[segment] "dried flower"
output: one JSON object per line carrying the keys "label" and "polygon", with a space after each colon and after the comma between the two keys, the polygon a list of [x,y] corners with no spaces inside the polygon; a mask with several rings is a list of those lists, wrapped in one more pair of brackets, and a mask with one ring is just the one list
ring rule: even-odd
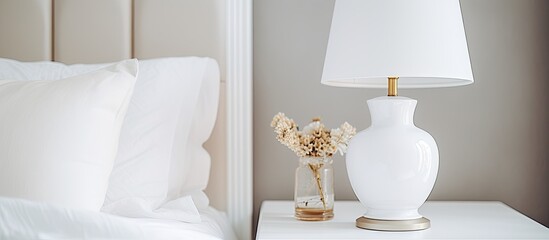
{"label": "dried flower", "polygon": [[285,116],[284,113],[279,113],[273,117],[271,125],[277,135],[276,137],[279,142],[286,146],[294,152],[300,157],[310,156],[311,157],[331,157],[336,151],[343,155],[346,151],[350,140],[356,133],[356,129],[346,122],[342,124],[339,128],[329,130],[321,123],[319,118],[314,118],[312,122],[305,126],[301,132],[296,123],[291,119]]}

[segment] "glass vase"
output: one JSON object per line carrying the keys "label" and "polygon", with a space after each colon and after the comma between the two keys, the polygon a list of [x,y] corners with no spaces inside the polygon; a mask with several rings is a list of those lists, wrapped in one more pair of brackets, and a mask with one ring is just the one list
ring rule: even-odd
{"label": "glass vase", "polygon": [[332,157],[323,158],[321,157],[302,157],[299,161],[299,165],[296,170],[295,181],[295,190],[294,194],[295,206],[295,217],[300,220],[313,221],[320,221],[332,219],[334,215],[333,213],[334,199]]}

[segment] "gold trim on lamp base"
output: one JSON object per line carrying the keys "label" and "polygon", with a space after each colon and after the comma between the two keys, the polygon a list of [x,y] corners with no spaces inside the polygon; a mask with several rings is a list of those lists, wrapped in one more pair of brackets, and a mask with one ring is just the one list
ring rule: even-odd
{"label": "gold trim on lamp base", "polygon": [[399,77],[393,76],[389,77],[388,78],[388,96],[398,96],[398,81]]}
{"label": "gold trim on lamp base", "polygon": [[416,219],[404,220],[387,220],[371,219],[363,216],[356,219],[356,227],[370,230],[387,231],[414,231],[428,229],[430,226],[430,220],[424,217]]}

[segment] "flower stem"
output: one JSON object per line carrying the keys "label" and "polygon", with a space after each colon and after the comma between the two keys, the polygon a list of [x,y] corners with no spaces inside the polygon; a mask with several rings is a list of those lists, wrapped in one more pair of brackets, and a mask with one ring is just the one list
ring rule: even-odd
{"label": "flower stem", "polygon": [[323,165],[322,163],[318,164],[307,163],[312,172],[316,180],[317,186],[318,191],[320,195],[320,199],[322,202],[324,210],[325,208],[326,210],[326,203],[324,193],[321,182],[321,178],[319,170]]}

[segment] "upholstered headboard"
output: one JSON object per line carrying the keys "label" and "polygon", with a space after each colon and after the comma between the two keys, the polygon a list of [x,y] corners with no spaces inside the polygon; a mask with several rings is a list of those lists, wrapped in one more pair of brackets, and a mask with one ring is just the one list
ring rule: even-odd
{"label": "upholstered headboard", "polygon": [[149,58],[173,56],[208,56],[217,60],[221,68],[221,99],[217,122],[212,136],[206,145],[212,157],[212,167],[209,184],[206,191],[210,197],[212,205],[221,210],[226,211],[238,235],[243,239],[250,239],[252,210],[251,139],[251,0],[57,0],[0,0],[0,57],[29,61],[51,60],[66,63],[89,63],[108,62],[131,58],[145,59]]}

